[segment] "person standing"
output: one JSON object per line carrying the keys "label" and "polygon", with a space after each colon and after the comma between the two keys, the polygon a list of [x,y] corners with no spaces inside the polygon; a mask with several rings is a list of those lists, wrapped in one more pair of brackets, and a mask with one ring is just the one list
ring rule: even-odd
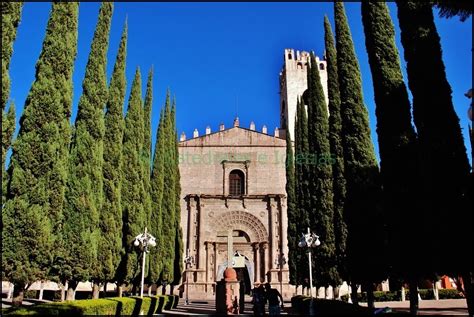
{"label": "person standing", "polygon": [[265,286],[266,292],[266,299],[268,300],[269,310],[269,315],[272,316],[276,316],[280,315],[280,305],[282,309],[284,306],[283,298],[279,291],[277,289],[271,288],[270,284],[266,282]]}

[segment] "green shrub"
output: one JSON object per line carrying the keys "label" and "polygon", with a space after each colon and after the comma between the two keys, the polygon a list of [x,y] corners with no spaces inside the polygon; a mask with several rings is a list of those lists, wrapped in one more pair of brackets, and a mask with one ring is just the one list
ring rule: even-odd
{"label": "green shrub", "polygon": [[174,299],[173,305],[172,308],[177,308],[177,306],[179,302],[179,295],[173,295]]}
{"label": "green shrub", "polygon": [[165,310],[171,310],[174,306],[175,297],[172,295],[163,295],[167,297],[167,300],[164,307]]}
{"label": "green shrub", "polygon": [[155,311],[155,313],[162,313],[162,312],[166,305],[168,301],[168,297],[165,295],[161,295],[157,296],[158,300],[157,307]]}
{"label": "green shrub", "polygon": [[[59,303],[45,303],[32,306],[20,307],[22,308],[8,310],[4,315],[37,315],[60,316],[73,316],[96,315],[104,315],[115,316],[119,315],[138,316],[142,314],[150,316],[154,314],[157,307],[152,305],[153,299],[150,297],[144,297],[143,299],[139,297],[115,297],[115,298],[84,300],[67,301]],[[158,299],[154,301],[159,301]]]}
{"label": "green shrub", "polygon": [[460,299],[465,297],[457,290],[455,289],[439,289],[438,291],[440,300],[441,299]]}

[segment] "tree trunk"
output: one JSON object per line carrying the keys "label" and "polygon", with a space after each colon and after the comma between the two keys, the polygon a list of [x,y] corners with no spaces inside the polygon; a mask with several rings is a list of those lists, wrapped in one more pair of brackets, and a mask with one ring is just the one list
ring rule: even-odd
{"label": "tree trunk", "polygon": [[418,295],[417,280],[415,279],[411,279],[409,282],[409,289],[410,309],[410,313],[415,316],[417,315],[419,302],[418,299]]}
{"label": "tree trunk", "polygon": [[152,295],[152,284],[148,284],[148,291],[147,289],[148,293],[148,296],[151,297]]}
{"label": "tree trunk", "polygon": [[405,301],[406,300],[406,296],[404,295],[406,295],[404,286],[402,286],[401,289],[401,301]]}
{"label": "tree trunk", "polygon": [[433,291],[435,300],[439,300],[439,293],[438,286],[438,282],[436,279],[433,284]]}
{"label": "tree trunk", "polygon": [[333,299],[341,300],[340,299],[340,287],[338,286],[334,287],[333,288]]}
{"label": "tree trunk", "polygon": [[173,295],[175,286],[176,285],[172,284],[170,286],[170,295]]}
{"label": "tree trunk", "polygon": [[108,281],[104,282],[103,291],[103,298],[106,298],[107,296],[107,286],[108,282],[106,282]]}
{"label": "tree trunk", "polygon": [[373,308],[375,307],[374,304],[375,300],[374,295],[374,287],[373,283],[366,283],[364,286],[365,290],[367,294],[367,304],[369,308]]}
{"label": "tree trunk", "polygon": [[351,282],[351,299],[353,304],[358,305],[359,303],[357,294],[358,286],[357,284],[352,284]]}
{"label": "tree trunk", "polygon": [[7,297],[8,299],[12,299],[13,297],[14,288],[14,284],[10,282],[9,284],[10,286],[9,293],[8,291]]}
{"label": "tree trunk", "polygon": [[123,295],[123,290],[124,284],[118,284],[117,282],[117,295],[118,297],[122,297]]}
{"label": "tree trunk", "polygon": [[75,300],[75,293],[78,283],[79,282],[73,281],[68,281],[68,286],[67,291],[66,300]]}
{"label": "tree trunk", "polygon": [[92,299],[99,299],[100,291],[100,283],[99,283],[95,281],[93,282],[92,291]]}
{"label": "tree trunk", "polygon": [[131,293],[134,295],[136,295],[137,289],[137,287],[135,283],[133,283]]}
{"label": "tree trunk", "polygon": [[66,295],[67,281],[63,281],[62,283],[61,281],[60,293],[61,291],[61,301],[62,303],[65,299]]}
{"label": "tree trunk", "polygon": [[14,285],[12,301],[12,306],[16,307],[21,305],[24,298],[24,294],[25,284],[21,283],[20,283]]}
{"label": "tree trunk", "polygon": [[41,281],[40,284],[40,289],[38,298],[40,301],[43,300],[44,283],[44,281]]}
{"label": "tree trunk", "polygon": [[463,281],[465,293],[465,296],[467,304],[469,316],[474,316],[474,312],[473,289],[473,277],[472,272],[466,272],[461,275]]}

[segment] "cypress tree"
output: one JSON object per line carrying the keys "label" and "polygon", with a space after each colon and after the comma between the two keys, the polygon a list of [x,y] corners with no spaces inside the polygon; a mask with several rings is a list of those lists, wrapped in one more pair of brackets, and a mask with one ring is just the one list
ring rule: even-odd
{"label": "cypress tree", "polygon": [[143,180],[146,193],[146,199],[145,210],[147,217],[147,224],[150,224],[151,208],[150,184],[151,170],[151,115],[153,99],[153,68],[151,68],[148,75],[146,92],[144,106],[144,133],[143,152],[144,176]]}
{"label": "cypress tree", "polygon": [[64,223],[64,249],[67,269],[64,277],[68,279],[68,299],[74,299],[74,291],[78,282],[92,279],[94,283],[93,299],[99,297],[99,266],[97,261],[99,242],[101,234],[99,226],[100,215],[102,204],[103,177],[102,168],[103,162],[104,110],[107,100],[107,90],[106,69],[110,27],[113,9],[113,2],[103,2],[100,11],[83,82],[83,93],[79,101],[74,133],[70,149],[68,186],[66,194],[67,200]]}
{"label": "cypress tree", "polygon": [[293,151],[293,143],[291,140],[290,132],[287,128],[286,135],[286,182],[287,204],[288,225],[287,232],[289,250],[288,259],[290,284],[298,285],[298,268],[300,253],[298,249],[299,235],[300,235],[299,220],[297,209],[296,189],[294,156]]}
{"label": "cypress tree", "polygon": [[163,129],[165,142],[164,149],[164,166],[163,171],[164,182],[162,204],[162,226],[163,248],[162,256],[163,260],[162,270],[160,278],[163,282],[170,283],[174,280],[173,274],[174,270],[175,248],[175,239],[176,235],[175,226],[176,222],[175,217],[175,191],[176,187],[175,182],[175,163],[173,160],[175,149],[174,133],[172,127],[172,118],[169,91],[168,91],[165,105]]}
{"label": "cypress tree", "polygon": [[2,64],[1,62],[2,70],[2,171],[2,207],[5,202],[8,178],[5,169],[5,165],[6,155],[10,147],[12,141],[12,137],[15,130],[15,107],[13,103],[10,104],[8,111],[5,111],[9,96],[10,89],[9,66],[13,50],[13,44],[15,40],[18,26],[20,22],[23,3],[21,2],[2,2]]}
{"label": "cypress tree", "polygon": [[[297,109],[295,121],[295,187],[296,191],[295,195],[297,200],[296,206],[298,221],[295,229],[299,231],[298,236],[302,233],[306,233],[306,228],[310,226],[310,221],[308,211],[308,202],[309,198],[308,183],[308,178],[307,180],[309,170],[308,157],[309,150],[308,137],[308,125],[305,108],[300,99],[298,97],[297,104]],[[304,250],[297,247],[294,252],[299,255],[297,258],[297,271],[295,285],[302,285],[305,278],[309,278],[309,274],[307,261],[307,257]]]}
{"label": "cypress tree", "polygon": [[6,197],[8,180],[8,176],[6,173],[5,166],[6,156],[12,142],[12,138],[15,130],[15,117],[16,119],[15,110],[15,106],[13,102],[11,102],[8,111],[2,113],[2,173],[2,209],[6,201]]}
{"label": "cypress tree", "polygon": [[142,180],[143,174],[143,166],[141,156],[143,148],[144,132],[143,111],[141,91],[141,79],[140,70],[137,68],[132,85],[125,122],[125,126],[123,138],[122,190],[121,194],[122,200],[123,240],[123,246],[125,253],[122,259],[120,278],[120,282],[132,283],[135,289],[140,277],[141,267],[137,250],[134,246],[133,241],[136,236],[143,232],[146,222],[146,217],[144,207],[144,189]]}
{"label": "cypress tree", "polygon": [[123,107],[125,99],[126,87],[126,78],[125,74],[127,42],[127,23],[125,23],[121,38],[120,44],[108,90],[108,100],[106,106],[106,111],[104,120],[105,124],[103,162],[103,195],[102,208],[100,215],[101,242],[99,243],[98,262],[100,266],[100,279],[105,282],[111,282],[119,278],[116,275],[122,252],[122,205],[121,198],[122,176],[122,166],[123,162],[122,151],[123,134],[124,128]]}
{"label": "cypress tree", "polygon": [[180,179],[179,162],[179,157],[178,138],[176,126],[176,97],[173,98],[171,113],[173,140],[174,153],[172,162],[174,163],[174,186],[174,196],[175,230],[174,262],[173,285],[178,285],[180,282],[183,269],[183,263],[184,259],[182,257],[183,251],[183,247],[181,223],[181,207],[180,203],[181,193]]}
{"label": "cypress tree", "polygon": [[[420,194],[422,201],[421,216],[426,220],[419,233],[423,236],[430,234],[433,227],[450,219],[457,224],[455,236],[434,235],[427,244],[425,239],[420,255],[424,259],[423,263],[417,263],[428,273],[434,272],[438,274],[464,275],[467,281],[471,280],[469,272],[472,272],[472,258],[469,251],[472,247],[472,223],[471,198],[468,193],[471,185],[470,168],[459,124],[459,119],[454,110],[451,94],[451,88],[447,80],[441,50],[440,39],[436,29],[431,4],[422,2],[406,2],[397,1],[398,15],[410,89],[413,96],[413,115],[418,134],[418,138],[421,161],[422,182],[420,187],[424,189]],[[438,252],[442,249],[448,249],[459,256],[448,259]],[[467,288],[468,308],[473,313],[472,296]]]}
{"label": "cypress tree", "polygon": [[[341,109],[342,129],[346,183],[346,198],[344,208],[348,231],[347,248],[349,278],[352,285],[362,283],[368,294],[368,304],[373,306],[373,283],[382,279],[384,270],[379,252],[384,250],[382,228],[381,217],[379,213],[378,203],[380,191],[379,182],[379,171],[371,138],[367,111],[363,100],[359,65],[356,57],[350,32],[342,2],[335,2],[336,42],[338,76],[341,100]],[[357,302],[356,293],[352,301]]]}
{"label": "cypress tree", "polygon": [[323,242],[315,253],[315,258],[317,265],[315,272],[316,285],[326,287],[330,285],[335,286],[339,284],[340,280],[335,264],[335,245],[332,182],[332,169],[330,157],[329,132],[328,117],[327,107],[319,74],[319,68],[314,53],[311,53],[310,64],[308,71],[308,127],[309,145],[312,156],[310,164],[311,168],[310,175],[310,200],[311,206],[310,213],[310,219],[312,231],[317,233]]}
{"label": "cypress tree", "polygon": [[25,286],[38,280],[53,279],[56,272],[51,272],[52,260],[61,256],[58,251],[58,228],[61,228],[67,173],[68,148],[70,140],[70,125],[69,121],[72,105],[72,75],[77,48],[78,3],[53,2],[40,57],[36,65],[36,77],[25,103],[24,110],[20,122],[20,130],[12,151],[10,185],[6,205],[4,209],[2,239],[3,243],[2,258],[3,271],[8,280],[14,283],[14,304],[21,303]]}
{"label": "cypress tree", "polygon": [[2,2],[1,6],[2,10],[2,111],[4,111],[6,107],[10,91],[9,67],[13,50],[13,44],[16,38],[18,26],[20,22],[23,2]]}
{"label": "cypress tree", "polygon": [[165,147],[164,114],[162,109],[160,116],[160,121],[157,130],[155,148],[153,159],[153,165],[150,182],[151,188],[151,199],[152,203],[150,227],[150,232],[156,237],[156,247],[150,249],[150,261],[149,280],[153,283],[158,283],[162,269],[163,261],[162,252],[163,254],[164,238],[162,232],[162,204],[164,185],[164,153]]}
{"label": "cypress tree", "polygon": [[473,11],[473,5],[471,1],[467,0],[448,1],[444,0],[435,0],[431,2],[435,7],[439,9],[439,16],[441,17],[450,18],[455,16],[459,17],[461,22],[466,21],[472,15]]}
{"label": "cypress tree", "polygon": [[344,157],[342,141],[342,126],[340,108],[341,101],[340,98],[337,68],[337,55],[334,43],[333,35],[331,25],[326,15],[324,19],[326,56],[328,79],[328,88],[329,130],[329,139],[332,163],[333,182],[333,198],[334,220],[335,249],[336,255],[337,266],[340,277],[344,279],[347,278],[345,262],[347,231],[347,227],[344,216],[344,204],[346,192],[346,181],[344,175]]}
{"label": "cypress tree", "polygon": [[[151,68],[148,75],[146,92],[145,97],[143,113],[144,117],[144,135],[142,159],[143,169],[143,177],[142,179],[145,192],[144,209],[146,217],[146,223],[148,230],[150,230],[151,218],[151,210],[152,206],[151,197],[151,186],[150,182],[151,172],[151,114],[153,98],[152,92],[153,78],[153,68]],[[146,266],[145,270],[146,280],[150,290],[152,282],[149,275],[150,269],[150,257],[147,257],[146,262]]]}
{"label": "cypress tree", "polygon": [[[391,275],[402,277],[410,281],[416,278],[414,267],[417,263],[423,263],[423,259],[419,257],[419,246],[414,241],[424,241],[424,237],[418,236],[418,229],[424,225],[424,219],[418,216],[420,208],[417,199],[419,188],[416,135],[411,122],[411,112],[409,99],[401,70],[398,51],[395,44],[395,35],[394,28],[387,5],[382,2],[362,2],[362,19],[364,27],[368,55],[372,74],[376,107],[378,140],[381,162],[381,179],[383,187],[384,209],[387,216],[389,235],[389,246],[390,262],[392,269]],[[418,299],[416,294],[410,298]]]}

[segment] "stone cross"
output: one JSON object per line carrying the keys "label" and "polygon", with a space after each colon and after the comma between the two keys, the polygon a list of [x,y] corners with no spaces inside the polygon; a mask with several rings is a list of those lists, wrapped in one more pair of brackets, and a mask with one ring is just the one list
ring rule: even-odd
{"label": "stone cross", "polygon": [[228,255],[227,266],[228,268],[232,268],[233,252],[233,230],[231,229],[228,230],[227,239],[227,249]]}
{"label": "stone cross", "polygon": [[232,268],[233,254],[233,231],[232,229],[228,229],[227,232],[218,232],[217,236],[222,237],[227,237],[227,268]]}

